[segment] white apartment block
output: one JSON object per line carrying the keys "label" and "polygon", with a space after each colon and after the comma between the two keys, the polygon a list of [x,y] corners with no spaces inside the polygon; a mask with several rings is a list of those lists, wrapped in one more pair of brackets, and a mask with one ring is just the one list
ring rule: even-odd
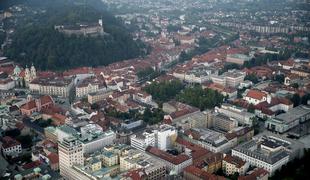
{"label": "white apartment block", "polygon": [[130,139],[132,147],[142,151],[146,151],[144,150],[149,146],[155,146],[155,133],[151,131],[145,131],[145,132],[138,134],[132,135]]}
{"label": "white apartment block", "polygon": [[177,137],[177,131],[175,127],[166,124],[162,124],[158,129],[158,130],[153,131],[156,133],[156,148],[157,146],[160,150],[164,150],[164,151],[168,150],[173,146],[173,142]]}
{"label": "white apartment block", "polygon": [[83,152],[85,154],[89,154],[101,149],[102,149],[106,146],[113,144],[116,138],[116,133],[112,132],[114,131],[109,130],[99,134],[98,135],[90,133],[88,136],[85,136],[78,139],[82,142]]}
{"label": "white apartment block", "polygon": [[88,85],[84,86],[77,86],[76,89],[76,96],[78,97],[82,97],[89,94],[90,93],[98,92],[99,90],[99,85],[97,84],[93,84],[89,83]]}
{"label": "white apartment block", "polygon": [[72,166],[77,165],[84,165],[83,149],[82,145],[80,141],[73,137],[68,137],[70,138],[64,138],[63,141],[58,143],[59,164],[60,174],[61,175],[68,179],[72,179],[72,170]]}
{"label": "white apartment block", "polygon": [[0,140],[2,141],[1,148],[2,151],[5,156],[7,155],[12,156],[16,156],[22,152],[22,148],[21,143],[14,139],[8,136],[4,137]]}
{"label": "white apartment block", "polygon": [[215,84],[219,84],[223,86],[230,87],[237,87],[239,86],[241,82],[243,82],[246,75],[245,72],[240,71],[236,70],[228,70],[230,71],[226,72],[219,76],[217,75],[213,75],[211,78],[211,79]]}
{"label": "white apartment block", "polygon": [[247,112],[247,109],[246,109],[229,104],[224,104],[226,103],[222,104],[220,108],[219,107],[215,107],[215,109],[216,111],[225,115],[229,117],[233,118],[238,121],[238,124],[245,125],[247,125],[252,126],[253,122],[253,118],[255,118],[255,114]]}

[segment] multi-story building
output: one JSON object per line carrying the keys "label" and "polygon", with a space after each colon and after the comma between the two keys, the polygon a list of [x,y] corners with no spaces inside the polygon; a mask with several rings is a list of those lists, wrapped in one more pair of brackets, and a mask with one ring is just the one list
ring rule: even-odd
{"label": "multi-story building", "polygon": [[82,97],[88,95],[90,93],[95,93],[100,91],[104,91],[106,89],[105,84],[103,77],[89,77],[85,79],[76,86],[76,96],[78,97]]}
{"label": "multi-story building", "polygon": [[119,156],[115,153],[108,151],[106,151],[102,153],[102,161],[103,165],[104,165],[108,167],[110,167],[118,164],[119,162]]}
{"label": "multi-story building", "polygon": [[2,144],[1,149],[4,155],[7,156],[12,156],[14,157],[20,154],[22,151],[21,143],[14,139],[8,136],[6,136],[1,139]]}
{"label": "multi-story building", "polygon": [[210,129],[204,128],[194,128],[193,130],[192,128],[193,133],[188,135],[188,141],[189,139],[192,143],[197,144],[206,149],[212,152],[216,153],[221,152],[225,152],[227,151],[235,145],[237,144],[237,137],[235,137],[231,139],[227,139],[224,134]]}
{"label": "multi-story building", "polygon": [[238,123],[237,120],[234,119],[227,116],[223,114],[218,113],[213,115],[213,125],[214,123],[213,127],[217,129],[222,130],[227,132],[232,130],[237,127],[238,127]]}
{"label": "multi-story building", "polygon": [[15,87],[15,83],[14,80],[13,80],[10,78],[6,78],[4,79],[0,79],[0,90],[9,90],[14,88]]}
{"label": "multi-story building", "polygon": [[156,180],[157,179],[163,179],[165,176],[166,172],[166,168],[164,162],[160,161],[157,159],[146,153],[138,150],[132,149],[131,149],[125,153],[121,156],[120,157],[120,171],[122,172],[135,169],[143,169],[148,179]]}
{"label": "multi-story building", "polygon": [[246,96],[243,97],[243,99],[247,101],[250,104],[256,105],[262,102],[263,102],[267,101],[267,97],[270,98],[268,94],[264,92],[259,91],[259,90],[252,89],[247,92]]}
{"label": "multi-story building", "polygon": [[88,101],[90,104],[94,104],[95,103],[103,100],[107,98],[114,93],[113,92],[113,91],[108,89],[106,90],[97,92],[91,93],[88,94]]}
{"label": "multi-story building", "polygon": [[75,172],[71,170],[74,165],[84,165],[83,149],[82,144],[77,138],[73,137],[67,137],[69,138],[64,138],[63,141],[62,141],[58,143],[59,163],[60,175],[61,175],[66,178],[71,179],[74,177]]}
{"label": "multi-story building", "polygon": [[81,132],[78,131],[72,127],[71,127],[67,125],[63,125],[56,128],[56,132],[58,140],[59,141],[64,141],[62,140],[69,137],[73,137],[77,138],[82,145],[83,153],[85,154],[89,154],[101,149],[105,147],[106,146],[113,144],[116,138],[116,133],[110,130],[104,131],[100,130],[93,126],[96,126],[94,125],[87,125],[83,127],[82,128]]}
{"label": "multi-story building", "polygon": [[240,176],[239,175],[238,180],[255,180],[253,179],[258,180],[268,180],[269,172],[262,168],[257,168],[249,172],[245,175],[244,176]]}
{"label": "multi-story building", "polygon": [[56,128],[52,126],[51,126],[44,128],[44,132],[45,138],[55,143],[57,143],[58,139],[56,131]]}
{"label": "multi-story building", "polygon": [[192,165],[192,158],[189,156],[183,153],[178,155],[173,155],[165,151],[163,151],[155,147],[148,147],[146,150],[146,151],[154,156],[156,156],[158,160],[163,162],[165,165],[168,171],[172,171],[174,173],[178,174],[182,172],[184,168],[190,165]]}
{"label": "multi-story building", "polygon": [[226,62],[230,63],[234,63],[237,64],[242,65],[246,62],[250,61],[251,57],[248,56],[243,54],[228,54],[226,58]]}
{"label": "multi-story building", "polygon": [[144,150],[149,146],[156,147],[160,149],[165,151],[172,148],[173,145],[177,137],[177,132],[176,127],[165,124],[158,126],[151,129],[147,129],[147,130],[141,133],[138,133],[131,136],[131,146],[139,150],[145,151]]}
{"label": "multi-story building", "polygon": [[218,71],[216,68],[208,66],[200,65],[196,66],[195,65],[192,69],[188,70],[178,70],[173,72],[173,76],[183,81],[185,81],[189,83],[198,83],[200,84],[205,82],[211,79],[211,75],[218,75]]}
{"label": "multi-story building", "polygon": [[158,108],[158,107],[157,103],[152,100],[152,95],[149,94],[143,91],[136,91],[138,92],[134,92],[132,95],[133,100],[143,104],[152,106],[156,108]]}
{"label": "multi-story building", "polygon": [[155,138],[155,146],[162,150],[166,151],[167,150],[171,149],[177,137],[177,131],[175,127],[165,124],[161,125],[160,125],[158,129],[153,131],[156,133]]}
{"label": "multi-story building", "polygon": [[232,175],[236,173],[238,173],[240,175],[244,175],[248,169],[249,167],[249,163],[242,160],[241,158],[228,155],[224,155],[226,156],[223,158],[222,166],[223,172],[227,175]]}
{"label": "multi-story building", "polygon": [[208,179],[221,180],[226,180],[226,178],[222,176],[218,176],[214,174],[208,172],[199,168],[194,166],[195,165],[190,165],[192,166],[189,166],[184,169],[183,176],[184,180],[204,180]]}
{"label": "multi-story building", "polygon": [[216,111],[225,115],[229,117],[233,118],[238,121],[238,124],[245,125],[253,126],[253,118],[255,118],[255,114],[247,112],[247,109],[246,109],[229,104],[225,103],[224,104],[223,103],[219,109],[219,107],[215,107],[215,109]]}
{"label": "multi-story building", "polygon": [[144,151],[149,146],[155,146],[155,133],[151,130],[147,130],[141,133],[138,133],[131,136],[131,146],[139,150]]}
{"label": "multi-story building", "polygon": [[103,148],[104,147],[113,144],[116,138],[116,134],[113,131],[109,130],[104,132],[99,133],[93,132],[89,132],[86,136],[82,136],[82,137],[78,139],[81,141],[83,149],[84,154],[87,154],[92,153]]}
{"label": "multi-story building", "polygon": [[41,94],[53,95],[55,96],[68,97],[72,88],[74,84],[73,78],[53,77],[49,77],[45,78],[41,77],[42,78],[37,78],[30,83],[29,85],[29,89],[33,92],[35,92]]}
{"label": "multi-story building", "polygon": [[239,86],[242,81],[243,83],[246,73],[241,71],[235,70],[229,70],[228,72],[222,73],[224,74],[217,76],[219,75],[213,75],[211,78],[212,81],[216,84],[217,84],[228,87],[237,87]]}
{"label": "multi-story building", "polygon": [[286,113],[278,115],[274,118],[272,118],[268,119],[265,123],[265,127],[270,130],[273,131],[280,132],[278,133],[283,133],[299,125],[299,124],[307,121],[310,120],[310,107],[308,106],[301,105],[287,111]]}
{"label": "multi-story building", "polygon": [[289,161],[290,157],[289,153],[286,148],[290,146],[290,142],[283,140],[273,136],[262,136],[262,137],[256,140],[252,140],[244,143],[240,145],[233,149],[232,150],[232,156],[236,156],[240,158],[245,161],[250,163],[250,165],[263,168],[269,172],[271,174],[272,174],[278,169],[279,169]]}

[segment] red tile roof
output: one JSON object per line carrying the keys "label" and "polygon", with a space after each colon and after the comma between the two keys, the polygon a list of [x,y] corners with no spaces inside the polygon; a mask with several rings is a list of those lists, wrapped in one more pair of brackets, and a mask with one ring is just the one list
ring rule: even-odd
{"label": "red tile roof", "polygon": [[184,172],[188,173],[205,180],[224,180],[227,179],[221,176],[217,176],[215,175],[202,170],[194,166],[189,166],[185,168],[184,167]]}
{"label": "red tile roof", "polygon": [[254,170],[254,171],[247,175],[243,176],[239,176],[238,180],[257,180],[259,178],[263,177],[267,175],[268,177],[268,171],[262,168],[258,168]]}
{"label": "red tile roof", "polygon": [[146,177],[146,174],[143,169],[137,169],[135,170],[131,170],[124,174],[123,176],[129,178],[131,178],[131,180],[139,180],[146,179],[147,175]]}
{"label": "red tile roof", "polygon": [[49,160],[51,164],[58,164],[59,162],[59,158],[58,154],[54,153],[50,153],[47,157]]}
{"label": "red tile roof", "polygon": [[233,164],[238,168],[240,168],[245,165],[246,162],[241,159],[241,158],[233,156],[227,155],[226,155],[223,160],[224,161],[226,161],[228,163]]}
{"label": "red tile roof", "polygon": [[21,106],[21,109],[30,110],[36,108],[36,104],[35,100],[32,100],[30,101],[25,104]]}
{"label": "red tile roof", "polygon": [[42,163],[38,160],[36,161],[34,161],[23,165],[22,168],[26,170],[28,169],[32,169],[37,167],[41,165]]}
{"label": "red tile roof", "polygon": [[197,145],[183,139],[179,137],[176,139],[176,143],[177,143],[184,146],[189,149],[191,150],[191,154],[194,161],[197,159],[202,158],[204,156],[205,156],[210,153],[210,151]]}
{"label": "red tile roof", "polygon": [[188,109],[184,109],[171,113],[170,116],[173,120],[174,119],[184,116],[188,114],[194,113],[195,112],[200,110],[197,108],[190,108]]}
{"label": "red tile roof", "polygon": [[260,100],[264,99],[262,98],[267,96],[267,94],[258,90],[254,90],[253,89],[249,90],[249,91],[246,96],[254,99]]}
{"label": "red tile roof", "polygon": [[[21,109],[30,110],[36,108],[37,108],[36,100],[32,100],[28,102],[21,106]],[[53,103],[53,101],[52,97],[48,95],[43,95],[45,96],[42,96],[38,99],[41,101],[41,105],[43,106],[48,104]]]}
{"label": "red tile roof", "polygon": [[189,156],[184,154],[180,154],[176,156],[168,153],[168,152],[163,151],[155,147],[149,147],[145,150],[152,154],[156,156],[173,164],[177,165],[183,163],[185,161],[189,160],[190,158]]}
{"label": "red tile roof", "polygon": [[5,150],[6,149],[11,147],[14,147],[22,144],[18,141],[8,136],[6,136],[2,138],[2,144],[3,142],[2,146]]}

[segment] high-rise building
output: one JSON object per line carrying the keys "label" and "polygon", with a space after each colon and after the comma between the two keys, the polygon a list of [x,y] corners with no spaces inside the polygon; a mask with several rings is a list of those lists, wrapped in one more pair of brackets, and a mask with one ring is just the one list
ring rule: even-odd
{"label": "high-rise building", "polygon": [[62,175],[64,177],[69,178],[73,176],[69,175],[72,173],[71,167],[75,165],[84,165],[83,149],[82,144],[77,138],[73,137],[66,137],[62,141],[58,143],[59,155],[59,163],[60,175]]}
{"label": "high-rise building", "polygon": [[177,131],[175,127],[165,124],[162,125],[158,128],[160,129],[153,131],[156,133],[155,144],[160,150],[164,150],[165,151],[171,148],[173,144],[177,137]]}

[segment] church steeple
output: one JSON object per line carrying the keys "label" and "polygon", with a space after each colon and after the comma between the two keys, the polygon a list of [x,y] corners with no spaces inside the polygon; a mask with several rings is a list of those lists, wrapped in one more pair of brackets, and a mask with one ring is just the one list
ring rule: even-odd
{"label": "church steeple", "polygon": [[36,78],[36,70],[33,64],[32,64],[31,68],[30,72],[31,70],[31,78],[32,80]]}

